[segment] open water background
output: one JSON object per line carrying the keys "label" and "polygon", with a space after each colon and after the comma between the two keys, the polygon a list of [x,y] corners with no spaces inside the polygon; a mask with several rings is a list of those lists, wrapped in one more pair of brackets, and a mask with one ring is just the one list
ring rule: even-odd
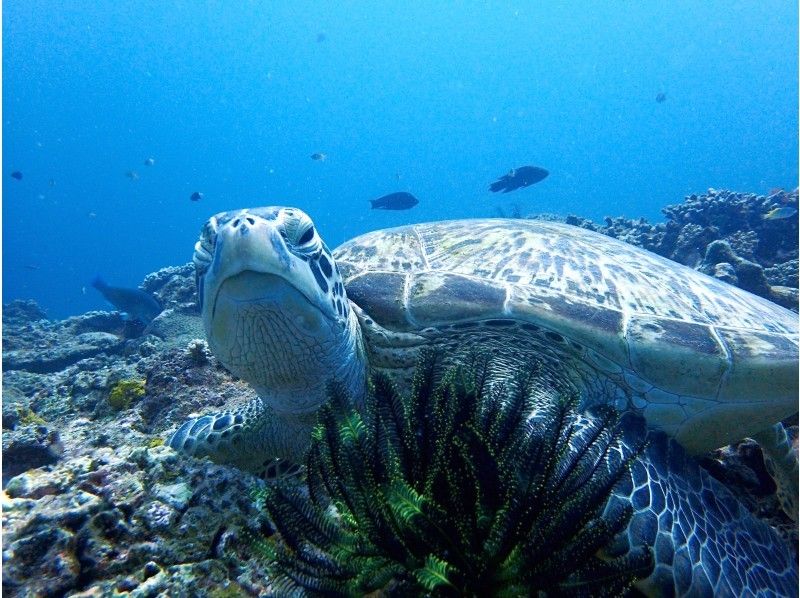
{"label": "open water background", "polygon": [[[113,285],[136,286],[149,271],[189,261],[200,226],[213,212],[256,205],[295,205],[309,212],[330,247],[368,230],[427,220],[492,216],[517,204],[522,212],[572,213],[598,220],[609,214],[660,220],[660,208],[711,187],[759,193],[798,186],[798,18],[796,2],[715,0],[575,2],[305,2],[2,0],[3,168],[3,301],[33,297],[55,318],[108,307],[88,283],[100,273]],[[551,176],[536,185],[505,195],[488,193],[488,184],[512,168],[528,164],[545,167]],[[395,191],[410,191],[420,199],[418,207],[402,212],[370,211],[368,200]],[[199,203],[188,200],[194,190],[205,194]],[[314,152],[326,153],[326,161],[311,161]]]}

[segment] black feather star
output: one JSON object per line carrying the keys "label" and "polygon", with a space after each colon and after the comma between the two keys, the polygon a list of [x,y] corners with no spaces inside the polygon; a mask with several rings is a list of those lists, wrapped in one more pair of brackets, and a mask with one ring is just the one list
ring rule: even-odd
{"label": "black feather star", "polygon": [[261,497],[278,534],[255,543],[267,560],[278,595],[349,596],[383,590],[392,595],[470,596],[508,596],[546,594],[578,596],[617,595],[652,570],[652,556],[647,550],[617,558],[598,556],[630,519],[631,508],[616,509],[614,517],[602,515],[613,489],[642,447],[636,447],[628,460],[606,458],[621,447],[615,414],[578,415],[575,398],[547,389],[533,364],[508,383],[489,383],[489,360],[478,355],[442,374],[438,355],[425,351],[418,364],[409,397],[402,397],[385,375],[374,376],[363,414],[351,410],[348,397],[335,385],[315,429],[307,459],[308,492],[283,482],[265,489]]}

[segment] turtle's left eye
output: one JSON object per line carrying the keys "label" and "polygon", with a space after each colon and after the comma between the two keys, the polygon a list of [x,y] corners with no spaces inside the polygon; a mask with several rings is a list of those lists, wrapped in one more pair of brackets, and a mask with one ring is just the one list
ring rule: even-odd
{"label": "turtle's left eye", "polygon": [[298,245],[304,245],[310,242],[314,237],[314,228],[312,224],[300,237],[297,242]]}
{"label": "turtle's left eye", "polygon": [[288,247],[299,254],[304,255],[315,252],[319,245],[318,237],[316,234],[314,225],[310,218],[304,213],[299,210],[289,208],[283,209],[280,231],[287,243]]}

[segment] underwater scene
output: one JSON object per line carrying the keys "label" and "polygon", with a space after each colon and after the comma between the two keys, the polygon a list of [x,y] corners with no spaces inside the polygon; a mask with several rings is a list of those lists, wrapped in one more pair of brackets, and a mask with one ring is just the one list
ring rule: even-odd
{"label": "underwater scene", "polygon": [[2,593],[10,597],[513,596],[798,596],[798,5],[792,2],[487,1],[378,3],[352,2],[3,0],[2,25]]}

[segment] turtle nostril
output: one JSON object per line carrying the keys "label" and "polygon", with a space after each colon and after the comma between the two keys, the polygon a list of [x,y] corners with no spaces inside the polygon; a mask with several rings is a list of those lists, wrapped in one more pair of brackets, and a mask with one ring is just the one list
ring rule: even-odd
{"label": "turtle nostril", "polygon": [[238,218],[234,219],[231,224],[233,228],[237,228],[241,227],[246,228],[253,227],[256,222],[254,218],[247,216],[248,217]]}

